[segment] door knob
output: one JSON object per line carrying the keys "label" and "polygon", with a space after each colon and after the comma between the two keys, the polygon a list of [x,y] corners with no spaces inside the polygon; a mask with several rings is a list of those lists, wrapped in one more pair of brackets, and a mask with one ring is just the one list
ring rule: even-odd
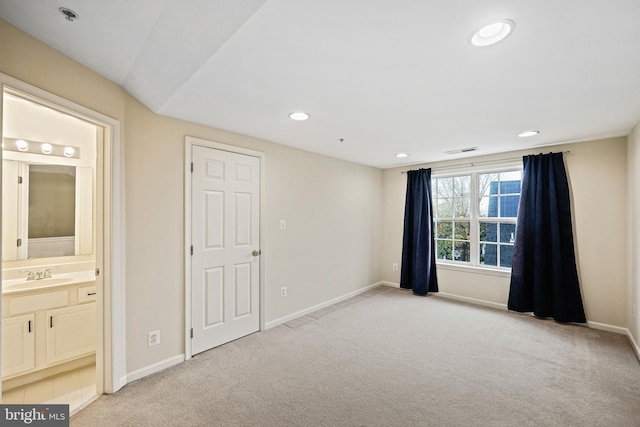
{"label": "door knob", "polygon": [[255,257],[260,255],[261,254],[261,250],[253,250],[252,252],[252,256],[254,256]]}

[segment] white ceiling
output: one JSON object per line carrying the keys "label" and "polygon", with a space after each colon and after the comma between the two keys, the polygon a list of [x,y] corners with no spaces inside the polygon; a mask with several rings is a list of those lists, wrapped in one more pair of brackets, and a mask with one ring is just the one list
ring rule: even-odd
{"label": "white ceiling", "polygon": [[[478,155],[567,142],[626,135],[640,120],[640,0],[168,0],[0,0],[0,17],[119,84],[155,112],[377,167],[386,167],[464,157],[443,152],[476,146]],[[468,42],[475,29],[504,17],[515,21],[515,31],[501,43],[480,49]],[[68,23],[57,10],[62,5],[79,13],[79,20]],[[312,116],[307,122],[292,122],[287,114],[301,109]],[[524,140],[516,134],[529,129],[541,130],[541,134]],[[395,159],[395,153],[403,151],[411,154],[407,159]]]}

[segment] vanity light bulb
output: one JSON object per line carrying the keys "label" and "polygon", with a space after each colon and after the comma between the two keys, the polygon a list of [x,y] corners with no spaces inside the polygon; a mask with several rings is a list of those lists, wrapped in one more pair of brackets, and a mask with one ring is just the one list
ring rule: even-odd
{"label": "vanity light bulb", "polygon": [[52,152],[52,145],[47,143],[45,143],[41,145],[42,153],[47,154],[51,154]]}
{"label": "vanity light bulb", "polygon": [[23,151],[23,152],[28,150],[28,143],[24,140],[17,140],[16,143],[16,147],[17,147],[19,151]]}
{"label": "vanity light bulb", "polygon": [[64,152],[64,156],[68,157],[72,157],[74,155],[75,151],[76,150],[72,147],[65,147]]}

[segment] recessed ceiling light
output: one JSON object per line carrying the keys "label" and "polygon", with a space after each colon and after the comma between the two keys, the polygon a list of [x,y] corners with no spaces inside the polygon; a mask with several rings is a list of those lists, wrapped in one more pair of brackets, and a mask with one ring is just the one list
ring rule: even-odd
{"label": "recessed ceiling light", "polygon": [[302,112],[293,112],[289,114],[289,117],[293,120],[299,121],[303,121],[309,119],[310,115],[308,113]]}
{"label": "recessed ceiling light", "polygon": [[528,131],[525,131],[517,135],[520,137],[529,137],[537,135],[541,132],[539,131],[532,130]]}
{"label": "recessed ceiling light", "polygon": [[42,153],[47,154],[51,154],[52,152],[52,145],[48,143],[43,143],[41,147]]}
{"label": "recessed ceiling light", "polygon": [[402,153],[397,153],[395,156],[395,157],[400,158],[405,158],[409,156],[409,154],[408,153],[400,152]]}
{"label": "recessed ceiling light", "polygon": [[504,39],[512,32],[515,27],[515,23],[512,20],[504,19],[485,26],[480,29],[472,36],[471,43],[476,46],[488,46],[496,43]]}
{"label": "recessed ceiling light", "polygon": [[79,15],[74,11],[68,8],[64,7],[59,7],[59,12],[64,16],[67,21],[73,22],[74,20],[79,18]]}
{"label": "recessed ceiling light", "polygon": [[74,155],[75,151],[74,147],[68,146],[66,148],[65,146],[63,153],[65,157],[71,157]]}

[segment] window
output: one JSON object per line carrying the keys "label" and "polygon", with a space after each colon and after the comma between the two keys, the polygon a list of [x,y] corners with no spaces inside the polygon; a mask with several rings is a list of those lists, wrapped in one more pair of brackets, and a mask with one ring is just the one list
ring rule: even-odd
{"label": "window", "polygon": [[432,181],[435,212],[434,218],[436,252],[437,262],[502,269],[510,269],[512,262],[517,214],[520,199],[522,170],[512,168],[507,170],[484,172],[473,172],[448,176],[435,176]]}
{"label": "window", "polygon": [[435,189],[435,210],[437,259],[469,262],[471,251],[471,175],[462,175],[460,176],[438,178],[434,179]]}

